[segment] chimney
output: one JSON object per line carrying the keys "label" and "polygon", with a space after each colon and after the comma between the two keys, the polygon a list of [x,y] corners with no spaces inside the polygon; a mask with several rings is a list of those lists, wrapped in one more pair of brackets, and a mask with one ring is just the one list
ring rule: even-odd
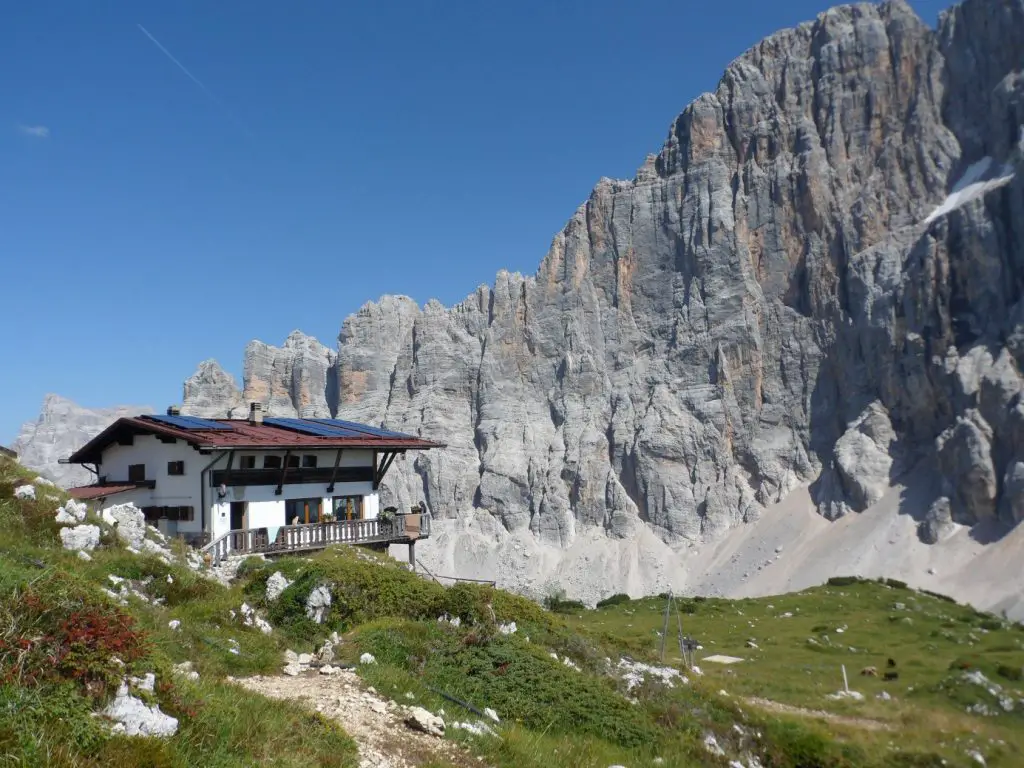
{"label": "chimney", "polygon": [[249,423],[253,425],[258,425],[263,423],[263,419],[262,404],[258,402],[253,402],[250,404]]}
{"label": "chimney", "polygon": [[169,416],[178,416],[181,414],[180,407],[176,405],[172,405],[167,408],[166,414]]}

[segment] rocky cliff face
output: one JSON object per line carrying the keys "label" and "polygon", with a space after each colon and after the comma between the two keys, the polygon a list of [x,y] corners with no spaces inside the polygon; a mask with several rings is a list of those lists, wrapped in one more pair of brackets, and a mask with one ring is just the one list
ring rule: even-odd
{"label": "rocky cliff face", "polygon": [[79,465],[60,465],[57,460],[68,456],[98,434],[117,418],[154,412],[149,406],[116,406],[112,408],[96,409],[85,408],[67,399],[50,393],[45,398],[40,416],[34,421],[24,423],[12,447],[19,455],[20,463],[64,487],[86,484],[94,480],[95,476]]}
{"label": "rocky cliff face", "polygon": [[[1019,522],[1024,514],[1024,404],[1020,371],[1024,356],[1024,0],[970,0],[945,13],[933,30],[903,2],[839,7],[767,39],[732,63],[714,92],[699,96],[674,122],[660,154],[648,158],[631,182],[602,179],[555,240],[534,277],[505,273],[453,308],[388,295],[345,320],[335,353],[297,332],[279,350],[254,341],[246,351],[244,398],[262,400],[273,414],[346,416],[444,440],[449,448],[397,462],[386,491],[400,505],[424,499],[437,517],[486,513],[506,531],[524,531],[564,549],[585,529],[624,539],[651,532],[668,544],[702,540],[754,518],[797,486],[809,483],[818,512],[831,519],[876,503],[894,479],[923,459],[936,460],[944,485],[921,529],[926,540],[953,523]],[[235,407],[238,392],[205,385],[201,375],[185,404],[206,414]]]}

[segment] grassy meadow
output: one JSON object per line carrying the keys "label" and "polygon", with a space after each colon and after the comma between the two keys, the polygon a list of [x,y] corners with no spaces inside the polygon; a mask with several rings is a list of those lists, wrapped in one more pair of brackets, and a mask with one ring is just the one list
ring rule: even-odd
{"label": "grassy meadow", "polygon": [[[700,673],[681,667],[673,612],[664,661],[688,679],[669,686],[650,673],[632,686],[622,677],[622,659],[658,664],[665,598],[614,598],[595,610],[552,597],[545,606],[477,583],[444,587],[383,556],[357,548],[337,548],[312,556],[245,560],[231,588],[209,579],[183,564],[127,552],[107,529],[88,563],[61,549],[53,515],[65,496],[53,486],[37,485],[37,500],[14,499],[12,490],[32,477],[15,463],[0,461],[0,766],[358,766],[357,747],[342,725],[296,704],[266,699],[232,684],[230,677],[279,673],[285,649],[311,653],[333,631],[343,636],[335,653],[382,696],[445,713],[446,722],[488,723],[491,736],[451,727],[445,732],[486,766],[514,767],[709,766],[828,768],[903,766],[977,766],[976,752],[990,766],[1024,765],[1024,632],[1020,626],[899,584],[844,579],[796,594],[751,600],[678,599],[682,628],[702,646],[695,654]],[[113,735],[105,719],[96,717],[124,676],[156,672],[157,686],[147,699],[180,720],[180,730],[167,740]],[[321,584],[331,590],[331,608],[320,625],[306,617],[305,598]],[[243,624],[239,607],[246,601],[275,627],[269,635]],[[266,581],[278,570],[293,582],[276,601],[266,600]],[[829,698],[842,688],[841,664],[860,700]],[[188,661],[200,675],[197,681],[173,673],[173,666]],[[725,666],[704,660],[713,653],[741,657],[740,663]],[[116,594],[117,579],[127,579],[142,594]],[[489,707],[501,716],[498,724],[480,713]],[[363,653],[373,654],[376,663],[360,663]],[[447,766],[441,757],[424,765]]]}

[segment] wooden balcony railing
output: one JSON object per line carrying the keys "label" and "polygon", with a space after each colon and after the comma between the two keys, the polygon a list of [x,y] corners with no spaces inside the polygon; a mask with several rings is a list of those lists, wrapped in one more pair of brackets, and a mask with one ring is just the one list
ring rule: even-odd
{"label": "wooden balcony railing", "polygon": [[260,553],[275,554],[322,549],[335,544],[394,543],[403,543],[430,536],[430,514],[396,515],[392,521],[382,521],[377,519],[342,521],[282,526],[278,527],[275,537],[271,541],[270,534],[271,528],[264,527],[229,531],[203,547],[202,551],[209,554],[213,565],[217,565],[229,556],[235,556]]}

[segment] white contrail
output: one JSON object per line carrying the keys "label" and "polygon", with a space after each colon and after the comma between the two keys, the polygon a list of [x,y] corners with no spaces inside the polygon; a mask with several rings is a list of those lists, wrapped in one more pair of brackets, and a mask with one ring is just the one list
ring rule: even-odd
{"label": "white contrail", "polygon": [[169,59],[222,109],[251,139],[255,138],[244,123],[232,112],[230,108],[190,71],[141,24],[137,24],[140,31]]}

